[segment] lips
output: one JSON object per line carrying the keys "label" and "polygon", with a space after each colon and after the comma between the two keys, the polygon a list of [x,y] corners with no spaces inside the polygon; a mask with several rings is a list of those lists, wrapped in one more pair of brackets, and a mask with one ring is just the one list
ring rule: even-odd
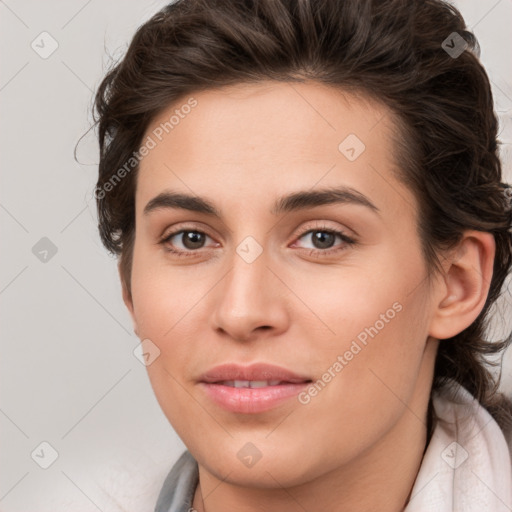
{"label": "lips", "polygon": [[279,383],[301,383],[311,381],[310,377],[295,373],[283,367],[264,363],[256,363],[248,366],[244,366],[235,364],[226,364],[214,367],[202,375],[199,380],[208,383],[215,383],[239,381],[260,382],[265,382],[276,381]]}
{"label": "lips", "polygon": [[244,366],[233,364],[227,364],[215,367],[203,374],[199,380],[199,385],[209,399],[224,409],[232,412],[250,414],[265,412],[276,407],[300,393],[311,381],[309,377],[292,372],[282,367],[261,363]]}

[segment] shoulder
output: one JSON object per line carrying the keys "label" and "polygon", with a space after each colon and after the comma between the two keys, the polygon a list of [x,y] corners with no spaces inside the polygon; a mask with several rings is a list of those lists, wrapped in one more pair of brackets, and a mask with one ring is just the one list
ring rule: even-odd
{"label": "shoulder", "polygon": [[411,499],[406,511],[414,512],[426,509],[435,509],[440,511],[463,510],[467,512],[485,512],[510,511],[512,507],[512,474],[511,439],[502,430],[485,408],[464,388],[452,380],[445,387],[433,393],[433,404],[436,416],[436,427],[426,451],[411,494]]}
{"label": "shoulder", "polygon": [[447,385],[433,394],[433,403],[440,429],[457,438],[470,447],[474,445],[489,444],[491,456],[497,455],[496,447],[500,448],[499,452],[503,454],[503,462],[507,465],[512,466],[512,431],[504,431],[486,409],[462,386],[451,379]]}

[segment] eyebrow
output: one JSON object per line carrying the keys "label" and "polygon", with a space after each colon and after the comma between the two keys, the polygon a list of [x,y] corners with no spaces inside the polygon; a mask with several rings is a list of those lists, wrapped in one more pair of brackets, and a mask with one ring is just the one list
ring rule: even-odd
{"label": "eyebrow", "polygon": [[[327,188],[315,190],[299,191],[278,198],[270,211],[274,215],[332,204],[354,204],[366,207],[376,213],[380,211],[366,196],[351,187],[339,187],[335,188]],[[205,214],[221,218],[221,213],[210,201],[203,197],[170,191],[166,191],[151,199],[145,206],[143,214],[147,215],[155,210],[168,209],[182,209]]]}

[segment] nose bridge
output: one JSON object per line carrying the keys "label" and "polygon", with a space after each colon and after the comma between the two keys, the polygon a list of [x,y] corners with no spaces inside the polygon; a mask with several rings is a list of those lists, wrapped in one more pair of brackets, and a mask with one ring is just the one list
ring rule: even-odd
{"label": "nose bridge", "polygon": [[225,277],[216,301],[214,319],[216,325],[238,339],[245,339],[258,327],[271,327],[278,330],[282,328],[286,317],[284,305],[279,302],[278,292],[279,281],[267,266],[271,265],[268,251],[253,238],[248,236],[237,245],[231,259],[230,270]]}
{"label": "nose bridge", "polygon": [[240,310],[251,306],[255,307],[266,294],[265,286],[268,286],[269,274],[272,274],[267,267],[268,261],[268,253],[264,250],[262,246],[253,239],[242,241],[236,248],[231,261],[231,270],[227,276],[223,295],[231,305],[230,307]]}

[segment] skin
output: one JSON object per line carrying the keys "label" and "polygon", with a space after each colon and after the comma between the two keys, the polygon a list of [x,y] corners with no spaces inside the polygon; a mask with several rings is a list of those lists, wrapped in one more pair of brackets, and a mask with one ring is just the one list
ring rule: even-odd
{"label": "skin", "polygon": [[[194,93],[198,105],[141,161],[136,190],[136,229],[130,295],[123,280],[123,296],[140,339],[151,339],[161,353],[146,369],[162,410],[199,465],[200,482],[192,504],[197,511],[233,511],[398,511],[404,508],[418,472],[426,444],[427,409],[439,340],[456,334],[472,323],[484,305],[492,272],[494,241],[488,233],[467,232],[457,249],[443,255],[443,273],[429,276],[417,232],[418,215],[415,195],[396,179],[392,132],[397,131],[388,108],[367,98],[310,82],[295,84],[265,82]],[[294,398],[267,412],[249,416],[226,411],[211,401],[196,382],[201,373],[224,362],[269,362],[318,380],[366,327],[372,326],[397,302],[402,308],[307,405]],[[270,212],[275,199],[288,193],[336,186],[351,187],[368,198],[379,210],[352,203],[323,205],[275,216]],[[221,218],[177,208],[161,208],[144,215],[146,204],[163,190],[205,196],[221,213]],[[355,161],[349,161],[337,147],[350,134],[355,134],[367,147]],[[248,236],[254,237],[264,252],[250,264],[237,254],[236,247]],[[329,245],[316,245],[310,230],[340,230],[357,241],[351,246],[336,236]],[[207,233],[202,246],[186,246],[181,233],[162,245],[159,241],[169,232],[181,229]],[[249,441],[261,452],[261,458],[253,467],[245,467],[236,454]],[[168,107],[148,126],[147,136],[189,98]],[[165,250],[166,245],[190,254],[180,258]],[[318,253],[341,248],[326,257]]]}

